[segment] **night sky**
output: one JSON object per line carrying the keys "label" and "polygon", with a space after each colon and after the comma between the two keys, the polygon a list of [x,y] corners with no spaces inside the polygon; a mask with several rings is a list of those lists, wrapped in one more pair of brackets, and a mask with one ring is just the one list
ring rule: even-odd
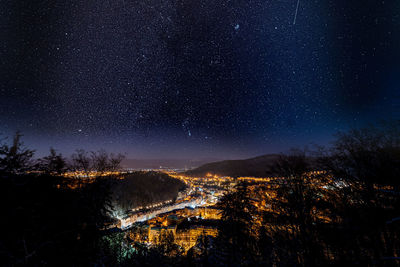
{"label": "night sky", "polygon": [[328,144],[335,132],[353,127],[358,127],[382,120],[400,119],[400,0],[236,0],[114,0],[60,1],[2,0],[0,6],[0,134],[9,136],[18,129],[24,134],[25,143],[43,155],[51,145],[67,155],[77,148],[94,149],[102,148],[127,153],[130,158],[240,158],[287,150],[292,146],[303,146],[311,143]]}

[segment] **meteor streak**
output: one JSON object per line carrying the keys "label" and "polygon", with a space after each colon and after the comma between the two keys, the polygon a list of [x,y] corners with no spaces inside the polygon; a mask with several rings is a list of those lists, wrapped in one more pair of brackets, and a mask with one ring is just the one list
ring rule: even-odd
{"label": "meteor streak", "polygon": [[297,3],[295,14],[293,22],[293,26],[294,24],[295,26],[296,22],[298,11],[300,0],[298,0]]}

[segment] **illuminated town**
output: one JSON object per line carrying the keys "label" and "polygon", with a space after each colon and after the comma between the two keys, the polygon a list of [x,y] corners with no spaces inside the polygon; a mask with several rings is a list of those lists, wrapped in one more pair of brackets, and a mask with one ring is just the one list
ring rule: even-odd
{"label": "illuminated town", "polygon": [[[118,222],[108,226],[108,230],[115,227],[125,232],[127,240],[133,244],[139,242],[150,246],[159,244],[162,235],[171,234],[175,243],[186,252],[195,247],[203,236],[217,237],[218,233],[217,224],[221,217],[221,210],[217,205],[223,195],[233,190],[238,183],[247,183],[252,196],[252,204],[262,212],[268,212],[277,213],[281,212],[272,205],[277,196],[277,191],[281,185],[285,183],[285,179],[280,177],[236,177],[220,176],[209,173],[204,177],[191,177],[178,172],[161,170],[160,172],[165,173],[174,178],[182,181],[188,186],[185,190],[179,193],[176,199],[166,201],[132,209],[117,218]],[[323,171],[314,171],[306,174],[307,180],[324,193],[321,197],[334,197],[334,188],[348,186],[344,183],[340,184],[332,184],[332,178]],[[328,223],[335,219],[328,210],[315,212],[315,220]],[[80,173],[67,173],[64,177],[70,177],[85,176]],[[120,172],[117,174],[121,179],[130,172]],[[257,218],[257,225],[266,224],[261,218]],[[290,227],[282,225],[279,229],[288,231]],[[87,175],[88,180],[96,175]],[[160,170],[150,170],[154,172]]]}

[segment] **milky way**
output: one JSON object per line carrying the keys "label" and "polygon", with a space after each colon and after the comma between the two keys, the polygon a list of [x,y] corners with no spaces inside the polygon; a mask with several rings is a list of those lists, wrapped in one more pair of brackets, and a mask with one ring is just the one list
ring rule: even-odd
{"label": "milky way", "polygon": [[205,0],[89,1],[10,1],[1,1],[0,15],[1,35],[0,132],[7,136],[18,129],[24,133],[27,142],[42,152],[52,145],[68,154],[78,146],[90,149],[103,147],[126,152],[133,157],[208,157],[235,158],[285,150],[292,146],[302,146],[312,142],[326,144],[337,131],[385,119],[400,119],[399,90],[400,4],[396,1],[342,1],[338,0],[310,1],[252,1]]}

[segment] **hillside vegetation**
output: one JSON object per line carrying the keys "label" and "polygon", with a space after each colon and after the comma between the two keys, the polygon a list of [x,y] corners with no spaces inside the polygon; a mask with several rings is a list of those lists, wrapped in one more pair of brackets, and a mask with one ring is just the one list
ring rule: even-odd
{"label": "hillside vegetation", "polygon": [[179,191],[185,188],[185,184],[181,181],[171,177],[166,174],[155,172],[136,172],[126,176],[124,180],[119,180],[112,186],[112,207],[115,212],[122,212],[139,207],[146,206],[153,203],[156,203],[168,200],[172,200],[176,198]]}

